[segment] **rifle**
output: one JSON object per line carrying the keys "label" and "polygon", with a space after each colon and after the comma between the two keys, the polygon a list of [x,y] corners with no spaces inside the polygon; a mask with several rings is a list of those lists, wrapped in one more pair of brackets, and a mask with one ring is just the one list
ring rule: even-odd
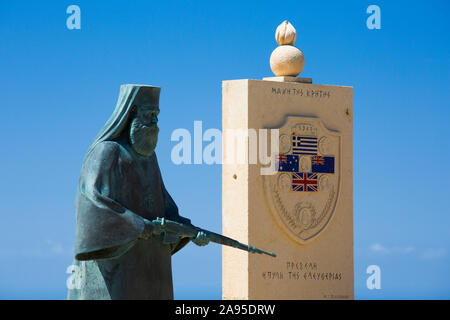
{"label": "rifle", "polygon": [[205,233],[208,239],[212,242],[228,246],[247,251],[251,253],[265,254],[273,257],[277,257],[275,253],[268,252],[252,246],[241,243],[231,238],[206,230],[196,227],[192,225],[188,225],[163,218],[158,218],[152,221],[152,222],[158,230],[158,234],[164,232],[178,235],[180,237],[187,237],[192,239],[196,237],[199,232]]}

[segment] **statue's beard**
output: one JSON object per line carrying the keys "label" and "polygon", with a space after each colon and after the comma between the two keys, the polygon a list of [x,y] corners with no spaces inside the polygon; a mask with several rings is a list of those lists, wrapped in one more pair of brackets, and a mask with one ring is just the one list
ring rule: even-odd
{"label": "statue's beard", "polygon": [[159,129],[156,123],[147,125],[140,122],[138,118],[134,118],[131,124],[130,131],[130,140],[132,147],[139,155],[147,157],[153,154],[156,147],[158,137]]}

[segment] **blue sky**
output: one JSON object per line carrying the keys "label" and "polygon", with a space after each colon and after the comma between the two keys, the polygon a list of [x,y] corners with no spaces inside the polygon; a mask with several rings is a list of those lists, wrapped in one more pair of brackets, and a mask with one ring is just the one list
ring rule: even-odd
{"label": "blue sky", "polygon": [[[450,193],[449,94],[450,47],[448,14],[450,7],[449,1],[229,1],[220,1],[1,1],[0,6],[0,76],[2,149],[0,160],[0,253],[0,299],[64,299],[66,294],[66,268],[71,264],[75,222],[74,202],[81,163],[87,148],[114,108],[121,83],[142,83],[161,86],[160,137],[157,152],[165,183],[181,212],[196,224],[215,231],[221,231],[221,169],[219,165],[174,165],[170,159],[170,152],[175,143],[170,141],[170,133],[177,128],[192,130],[194,120],[203,120],[203,128],[221,128],[221,80],[246,78],[257,79],[271,75],[268,58],[275,47],[274,32],[277,25],[287,18],[298,31],[296,45],[305,53],[306,61],[302,77],[312,77],[315,83],[354,86],[354,195],[355,291],[358,299],[413,299],[450,298],[450,206],[447,198]],[[172,259],[176,299],[218,299],[221,295],[221,249],[216,244],[201,248],[191,244]],[[366,268],[373,264],[379,265],[382,271],[381,290],[368,290]],[[71,3],[81,7],[81,30],[68,30],[66,9]],[[368,30],[366,9],[371,3],[381,7],[381,30]]]}

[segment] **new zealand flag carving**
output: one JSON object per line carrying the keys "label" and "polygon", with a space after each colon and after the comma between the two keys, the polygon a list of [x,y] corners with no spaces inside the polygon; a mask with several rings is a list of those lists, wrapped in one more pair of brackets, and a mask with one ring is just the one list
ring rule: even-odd
{"label": "new zealand flag carving", "polygon": [[312,156],[311,161],[311,171],[315,173],[334,173],[335,171],[335,161],[334,157],[316,156]]}
{"label": "new zealand flag carving", "polygon": [[318,175],[315,173],[292,173],[292,191],[318,192]]}
{"label": "new zealand flag carving", "polygon": [[277,159],[278,171],[281,172],[298,172],[299,170],[299,157],[296,155],[279,155]]}

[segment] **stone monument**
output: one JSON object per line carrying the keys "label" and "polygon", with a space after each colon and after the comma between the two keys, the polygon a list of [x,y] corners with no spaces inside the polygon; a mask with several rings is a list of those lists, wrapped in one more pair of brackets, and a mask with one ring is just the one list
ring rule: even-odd
{"label": "stone monument", "polygon": [[[302,52],[294,46],[296,32],[293,26],[285,21],[276,29],[276,39],[279,45],[271,55],[270,65],[276,76],[259,80],[232,80],[223,82],[223,183],[223,233],[243,242],[252,244],[277,253],[276,259],[262,255],[251,255],[246,252],[223,247],[223,299],[354,299],[353,242],[352,122],[352,87],[313,84],[311,78],[297,78],[303,69],[305,60]],[[243,133],[249,149],[244,150],[246,162],[239,161],[230,153],[236,153],[236,142],[242,135],[230,133]],[[256,160],[252,152],[254,145],[258,147],[259,157],[267,151],[271,161],[267,164]],[[270,147],[261,150],[266,142]],[[259,140],[257,144],[253,141],[255,137]],[[261,135],[266,129],[267,135]]]}

